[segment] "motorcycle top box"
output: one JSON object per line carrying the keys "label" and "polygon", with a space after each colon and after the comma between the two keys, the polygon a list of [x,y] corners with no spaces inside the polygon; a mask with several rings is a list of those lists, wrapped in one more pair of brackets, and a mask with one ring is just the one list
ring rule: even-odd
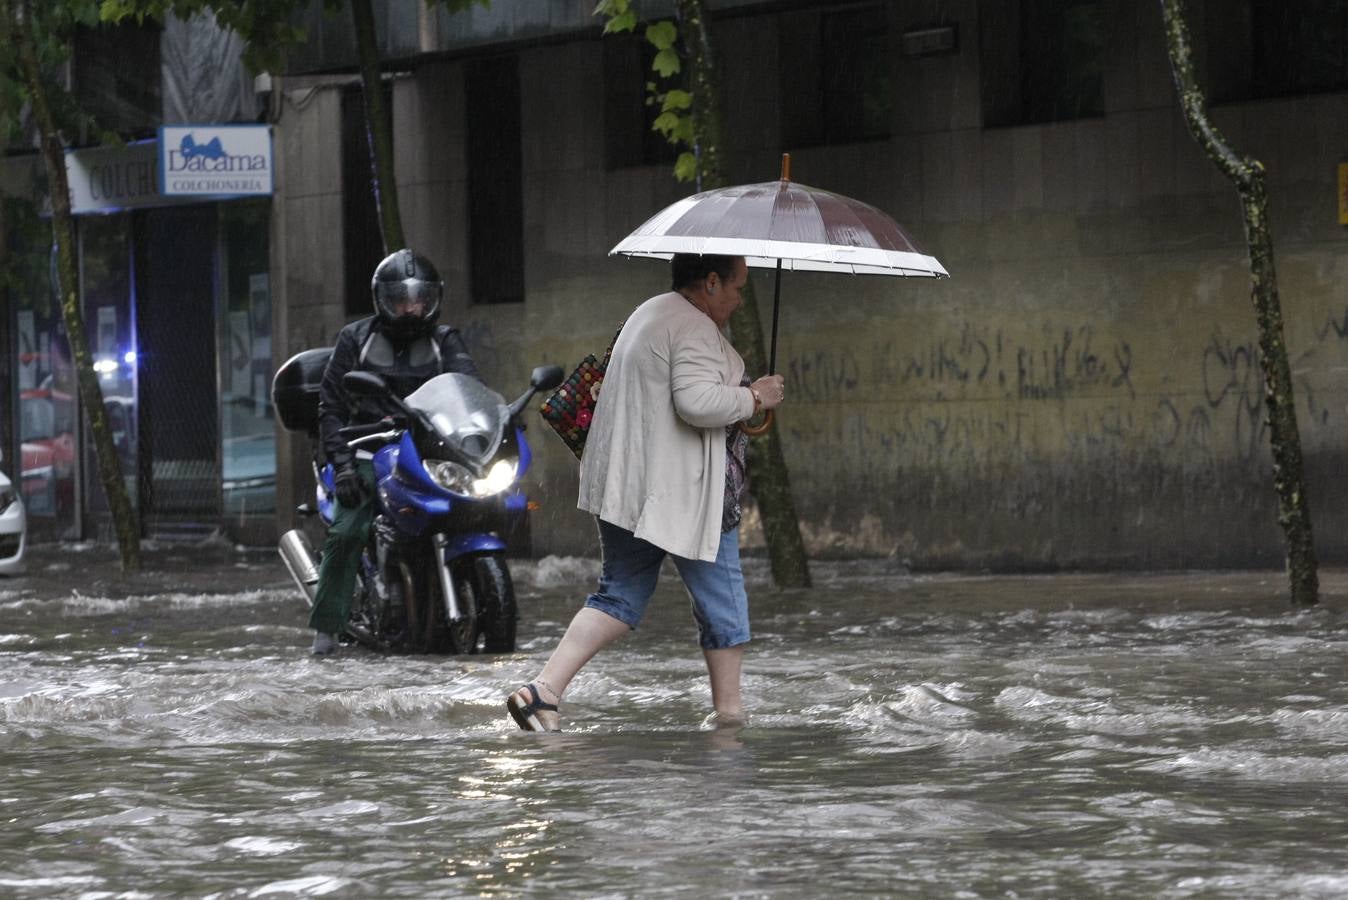
{"label": "motorcycle top box", "polygon": [[283,427],[291,431],[316,433],[318,429],[319,390],[324,371],[333,351],[332,346],[301,351],[290,358],[278,369],[273,379],[272,394],[274,408]]}

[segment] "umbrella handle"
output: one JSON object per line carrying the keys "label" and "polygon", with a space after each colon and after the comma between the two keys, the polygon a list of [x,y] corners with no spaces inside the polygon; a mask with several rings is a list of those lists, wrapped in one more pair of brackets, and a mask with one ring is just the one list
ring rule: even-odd
{"label": "umbrella handle", "polygon": [[774,410],[766,410],[762,422],[756,425],[750,425],[747,420],[739,422],[738,426],[741,432],[749,436],[753,437],[761,435],[767,432],[771,426],[774,420]]}

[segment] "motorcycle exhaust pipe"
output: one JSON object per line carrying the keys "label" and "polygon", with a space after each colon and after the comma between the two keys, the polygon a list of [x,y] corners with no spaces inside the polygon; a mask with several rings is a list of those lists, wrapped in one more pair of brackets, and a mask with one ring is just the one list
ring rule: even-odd
{"label": "motorcycle exhaust pipe", "polygon": [[288,571],[302,592],[309,607],[313,607],[318,579],[318,567],[313,550],[305,533],[297,528],[283,534],[278,543],[278,551]]}

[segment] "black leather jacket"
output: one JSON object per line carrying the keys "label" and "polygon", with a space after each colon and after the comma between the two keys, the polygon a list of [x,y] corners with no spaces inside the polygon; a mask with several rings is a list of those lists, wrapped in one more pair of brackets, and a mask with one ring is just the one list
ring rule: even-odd
{"label": "black leather jacket", "polygon": [[351,397],[342,385],[342,376],[349,371],[370,371],[384,378],[398,396],[405,397],[435,375],[454,372],[482,379],[459,332],[447,326],[438,326],[432,334],[396,343],[380,330],[378,317],[372,316],[349,324],[340,331],[320,385],[319,400],[319,423],[322,445],[327,459],[337,466],[349,463],[355,455],[337,431],[345,425],[372,423],[397,411],[375,398]]}

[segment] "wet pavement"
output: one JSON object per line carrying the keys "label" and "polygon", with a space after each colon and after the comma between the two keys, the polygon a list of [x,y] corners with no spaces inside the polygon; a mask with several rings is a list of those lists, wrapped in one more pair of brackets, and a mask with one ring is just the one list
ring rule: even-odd
{"label": "wet pavement", "polygon": [[[812,572],[825,584],[854,577],[864,584],[880,579],[897,579],[896,583],[941,585],[938,602],[964,609],[1031,608],[1044,610],[1120,604],[1196,608],[1228,605],[1233,602],[1268,604],[1271,611],[1287,610],[1287,578],[1281,571],[1063,572],[1050,574],[914,573],[893,559],[814,561]],[[287,588],[291,581],[274,548],[235,545],[219,538],[198,542],[142,542],[143,571],[131,574],[122,572],[116,546],[90,543],[44,544],[29,547],[27,575],[17,578],[0,577],[0,588],[22,583],[53,597],[69,591],[89,590],[123,597],[176,591],[207,594]],[[1348,603],[1348,568],[1321,567],[1321,609],[1340,608]],[[772,591],[764,560],[746,556],[746,571],[758,580],[760,588]],[[528,560],[515,562],[531,571],[538,564]],[[582,593],[591,586],[582,579],[575,584]]]}

